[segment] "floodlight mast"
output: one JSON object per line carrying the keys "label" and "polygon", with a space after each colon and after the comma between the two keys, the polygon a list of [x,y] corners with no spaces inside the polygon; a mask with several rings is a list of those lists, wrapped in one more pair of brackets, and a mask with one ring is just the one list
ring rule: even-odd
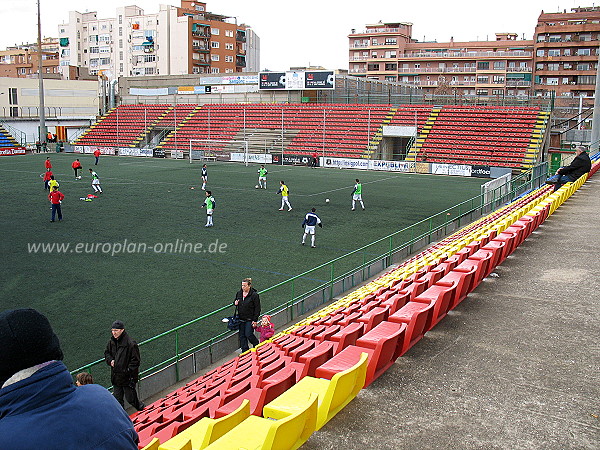
{"label": "floodlight mast", "polygon": [[41,23],[40,4],[40,0],[37,0],[37,11],[38,21],[37,25],[38,31],[37,39],[38,49],[38,77],[39,85],[38,89],[39,101],[39,142],[42,143],[46,142],[46,134],[45,113],[44,95],[43,76],[43,58],[41,34]]}

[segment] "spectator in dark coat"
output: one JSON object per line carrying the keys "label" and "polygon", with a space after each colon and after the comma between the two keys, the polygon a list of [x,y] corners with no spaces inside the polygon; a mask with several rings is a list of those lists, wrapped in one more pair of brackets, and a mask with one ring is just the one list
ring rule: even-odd
{"label": "spectator in dark coat", "polygon": [[130,450],[137,449],[138,436],[129,417],[105,388],[98,385],[89,385],[76,388],[69,372],[62,362],[63,356],[59,341],[46,317],[32,309],[5,310],[0,315],[0,449],[109,449]]}
{"label": "spectator in dark coat", "polygon": [[111,381],[113,385],[113,395],[124,408],[124,397],[130,405],[139,411],[144,409],[145,405],[139,400],[136,390],[136,384],[138,381],[140,361],[140,354],[138,344],[126,333],[123,321],[117,320],[113,322],[111,329],[112,336],[108,343],[104,354],[106,363],[111,367]]}
{"label": "spectator in dark coat", "polygon": [[257,324],[261,310],[259,294],[252,286],[252,278],[246,278],[242,281],[240,291],[237,292],[234,303],[238,310],[238,315],[240,320],[239,331],[239,341],[242,352],[249,350],[249,342],[255,347],[259,342],[254,333],[254,328]]}
{"label": "spectator in dark coat", "polygon": [[591,168],[591,160],[583,147],[577,147],[576,151],[576,155],[570,165],[558,169],[556,173],[559,176],[556,182],[554,190],[558,190],[564,184],[568,182],[573,182],[580,178],[583,175],[590,172]]}

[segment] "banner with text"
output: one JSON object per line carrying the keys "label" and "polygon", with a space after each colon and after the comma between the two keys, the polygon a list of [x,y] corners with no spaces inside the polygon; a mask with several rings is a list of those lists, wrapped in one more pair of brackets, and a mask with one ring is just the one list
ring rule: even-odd
{"label": "banner with text", "polygon": [[236,162],[244,162],[264,164],[271,164],[272,160],[272,154],[266,154],[240,153],[232,152],[231,155],[230,160]]}

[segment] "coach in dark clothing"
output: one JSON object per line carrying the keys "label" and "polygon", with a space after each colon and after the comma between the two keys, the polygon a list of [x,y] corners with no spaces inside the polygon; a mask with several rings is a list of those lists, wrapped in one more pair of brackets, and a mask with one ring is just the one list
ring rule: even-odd
{"label": "coach in dark clothing", "polygon": [[576,150],[576,156],[573,160],[570,165],[558,169],[556,173],[559,177],[555,185],[555,191],[559,189],[564,184],[568,182],[573,182],[580,178],[583,175],[591,171],[591,161],[588,154],[585,151],[583,147],[578,147]]}
{"label": "coach in dark clothing", "polygon": [[104,354],[106,363],[111,367],[111,381],[113,385],[113,395],[124,408],[124,396],[128,403],[138,410],[142,410],[145,406],[138,398],[136,390],[136,384],[138,380],[140,361],[140,354],[138,345],[125,331],[123,322],[118,320],[113,323],[111,328],[112,336],[108,343]]}
{"label": "coach in dark clothing", "polygon": [[234,303],[238,310],[238,315],[240,320],[239,331],[239,341],[242,352],[249,350],[249,342],[254,346],[258,345],[259,341],[255,335],[253,327],[258,321],[261,310],[259,294],[252,286],[252,278],[246,278],[242,281],[240,291],[237,292]]}

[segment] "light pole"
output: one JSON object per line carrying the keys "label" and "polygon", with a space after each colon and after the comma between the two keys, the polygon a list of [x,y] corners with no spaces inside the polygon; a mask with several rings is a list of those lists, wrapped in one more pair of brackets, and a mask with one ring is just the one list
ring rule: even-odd
{"label": "light pole", "polygon": [[46,135],[45,112],[44,97],[43,74],[43,68],[41,30],[40,0],[37,0],[37,11],[38,21],[37,25],[38,31],[37,39],[38,49],[38,74],[39,86],[38,90],[39,98],[39,143],[46,143]]}

